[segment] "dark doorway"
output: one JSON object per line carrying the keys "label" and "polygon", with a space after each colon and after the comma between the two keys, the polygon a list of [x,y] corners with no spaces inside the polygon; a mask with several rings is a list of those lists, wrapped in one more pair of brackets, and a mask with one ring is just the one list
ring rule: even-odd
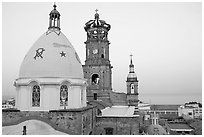
{"label": "dark doorway", "polygon": [[106,135],[113,135],[113,128],[105,128],[105,131]]}
{"label": "dark doorway", "polygon": [[94,95],[94,100],[97,100],[97,93],[92,94]]}
{"label": "dark doorway", "polygon": [[27,131],[26,133],[27,129],[26,131],[26,126],[23,126],[23,135],[27,135]]}

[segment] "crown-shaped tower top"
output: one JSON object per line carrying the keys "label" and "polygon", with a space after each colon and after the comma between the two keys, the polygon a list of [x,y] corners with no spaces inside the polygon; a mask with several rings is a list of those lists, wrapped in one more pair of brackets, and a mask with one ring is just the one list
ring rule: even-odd
{"label": "crown-shaped tower top", "polygon": [[96,11],[94,18],[94,20],[91,20],[86,23],[84,28],[87,33],[87,41],[95,40],[100,41],[98,40],[103,41],[108,41],[107,37],[108,33],[109,29],[110,31],[111,25],[106,23],[104,20],[100,20],[99,18],[98,9],[94,10]]}

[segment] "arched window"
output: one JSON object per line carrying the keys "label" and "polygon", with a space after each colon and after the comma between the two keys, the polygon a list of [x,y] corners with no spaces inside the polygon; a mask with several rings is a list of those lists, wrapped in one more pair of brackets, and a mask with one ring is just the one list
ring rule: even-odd
{"label": "arched window", "polygon": [[92,77],[92,84],[98,85],[99,83],[99,75],[97,74],[93,74]]}
{"label": "arched window", "polygon": [[32,106],[35,107],[40,107],[40,87],[38,85],[34,85],[32,89]]}
{"label": "arched window", "polygon": [[130,85],[131,89],[131,94],[134,94],[134,84],[133,83]]}
{"label": "arched window", "polygon": [[61,85],[60,90],[60,106],[65,106],[63,107],[68,106],[68,102],[67,104],[68,100],[68,89],[67,85]]}
{"label": "arched window", "polygon": [[101,58],[104,58],[104,54],[101,54]]}

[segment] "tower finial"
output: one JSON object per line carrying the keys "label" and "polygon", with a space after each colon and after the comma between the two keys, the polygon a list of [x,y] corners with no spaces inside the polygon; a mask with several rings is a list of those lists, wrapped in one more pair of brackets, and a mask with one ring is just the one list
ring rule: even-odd
{"label": "tower finial", "polygon": [[96,9],[95,12],[96,12],[95,15],[95,19],[98,20],[99,18],[98,9]]}
{"label": "tower finial", "polygon": [[53,6],[54,8],[54,10],[56,10],[56,6],[57,8],[56,3],[55,1]]}
{"label": "tower finial", "polygon": [[130,63],[131,65],[132,63],[132,56],[134,55],[130,54],[130,60],[131,58]]}

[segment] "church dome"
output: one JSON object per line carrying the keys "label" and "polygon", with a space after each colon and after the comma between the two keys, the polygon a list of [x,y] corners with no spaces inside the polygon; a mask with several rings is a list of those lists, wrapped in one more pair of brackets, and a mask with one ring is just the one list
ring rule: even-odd
{"label": "church dome", "polygon": [[84,79],[82,66],[79,58],[75,50],[72,45],[66,37],[60,30],[60,13],[56,10],[56,6],[55,4],[53,5],[54,9],[50,12],[49,17],[49,24],[48,31],[41,36],[33,45],[26,55],[21,65],[20,70],[19,78],[73,78]]}
{"label": "church dome", "polygon": [[150,135],[166,135],[167,134],[165,130],[162,126],[157,124],[158,125],[152,125],[148,126],[147,130],[147,134]]}
{"label": "church dome", "polygon": [[63,33],[59,31],[57,31],[50,29],[39,38],[34,44],[28,52],[25,57],[21,65],[20,70],[19,78],[31,78],[35,77],[39,78],[46,77],[55,77],[76,78],[84,78],[82,66],[79,58],[75,50],[72,45]]}

